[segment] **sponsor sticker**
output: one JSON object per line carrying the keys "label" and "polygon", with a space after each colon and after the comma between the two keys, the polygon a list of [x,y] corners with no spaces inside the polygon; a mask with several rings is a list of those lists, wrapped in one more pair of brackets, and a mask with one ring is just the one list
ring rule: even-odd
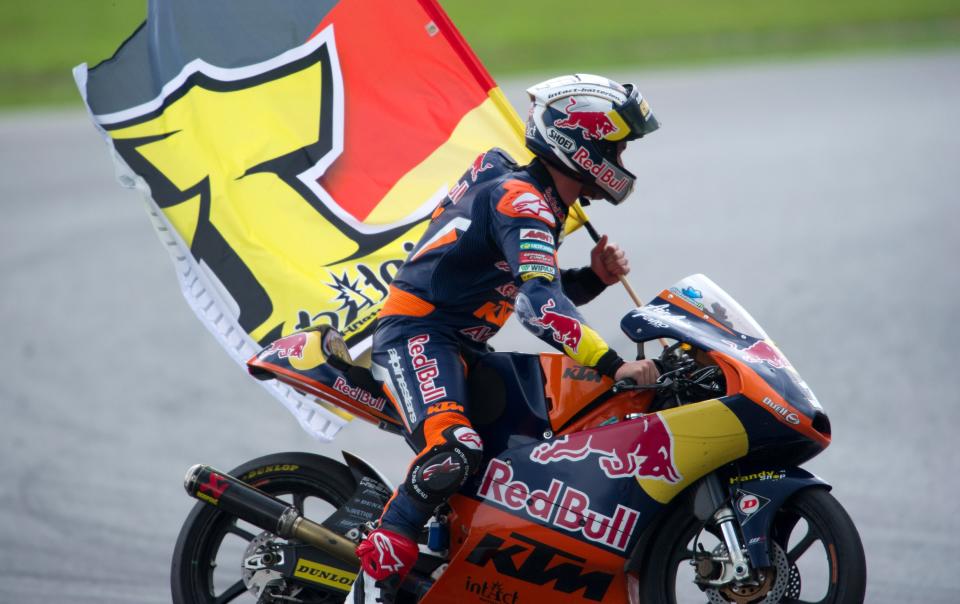
{"label": "sponsor sticker", "polygon": [[301,559],[297,561],[294,576],[309,581],[325,585],[343,591],[349,591],[357,576],[357,574],[346,571],[305,559]]}
{"label": "sponsor sticker", "polygon": [[625,551],[640,514],[637,510],[618,504],[610,517],[591,508],[591,500],[588,494],[553,478],[546,490],[533,489],[522,480],[515,479],[512,466],[496,458],[489,463],[478,492],[478,496],[515,511],[522,511],[530,517],[620,551]]}
{"label": "sponsor sticker", "polygon": [[549,232],[542,229],[521,229],[520,234],[520,239],[523,240],[539,241],[552,245],[554,244],[554,236]]}
{"label": "sponsor sticker", "polygon": [[599,163],[595,163],[590,157],[589,152],[581,146],[573,155],[571,159],[593,175],[597,183],[612,192],[621,193],[625,191],[628,181],[626,177],[621,171],[605,160]]}
{"label": "sponsor sticker", "polygon": [[576,144],[571,138],[561,133],[555,128],[547,128],[547,138],[554,142],[557,146],[565,151],[570,152],[575,148]]}
{"label": "sponsor sticker", "polygon": [[333,385],[333,389],[343,394],[356,401],[372,408],[378,411],[382,411],[387,401],[382,397],[376,397],[366,390],[358,386],[351,386],[343,377],[338,376]]}
{"label": "sponsor sticker", "polygon": [[519,267],[519,273],[534,272],[552,275],[556,274],[554,266],[545,264],[541,264],[521,264]]}
{"label": "sponsor sticker", "polygon": [[550,266],[555,266],[555,261],[553,255],[539,252],[522,251],[519,255],[519,261],[522,265],[528,263],[538,263]]}
{"label": "sponsor sticker", "polygon": [[553,246],[544,243],[536,242],[521,242],[519,248],[523,251],[537,251],[546,253],[551,254],[555,251]]}
{"label": "sponsor sticker", "polygon": [[[571,598],[602,602],[614,579],[613,574],[599,570],[590,569],[588,560],[512,531],[509,537],[510,541],[487,532],[466,558],[467,562],[492,572],[537,586],[550,586],[554,591],[567,596],[564,600]],[[488,604],[518,604],[515,596],[511,599],[502,598],[496,601],[480,599]],[[470,576],[466,583],[471,592],[476,593],[470,586]]]}

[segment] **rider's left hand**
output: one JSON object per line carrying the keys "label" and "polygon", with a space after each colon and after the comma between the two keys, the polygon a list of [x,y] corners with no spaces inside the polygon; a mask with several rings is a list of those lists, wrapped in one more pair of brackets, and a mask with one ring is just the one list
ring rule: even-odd
{"label": "rider's left hand", "polygon": [[615,244],[608,244],[608,235],[603,235],[591,252],[591,268],[605,285],[611,285],[617,282],[619,278],[629,273],[629,264],[624,252]]}

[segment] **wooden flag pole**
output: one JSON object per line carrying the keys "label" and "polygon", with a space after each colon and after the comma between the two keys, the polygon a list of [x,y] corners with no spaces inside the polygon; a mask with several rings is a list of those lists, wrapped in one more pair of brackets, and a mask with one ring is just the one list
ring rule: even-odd
{"label": "wooden flag pole", "polygon": [[[582,223],[595,243],[599,243],[600,237],[598,232],[590,222],[585,212],[579,204],[571,205],[571,210],[576,216],[578,220]],[[627,292],[636,307],[644,306],[642,302],[627,279],[625,275],[620,275],[619,280]]]}

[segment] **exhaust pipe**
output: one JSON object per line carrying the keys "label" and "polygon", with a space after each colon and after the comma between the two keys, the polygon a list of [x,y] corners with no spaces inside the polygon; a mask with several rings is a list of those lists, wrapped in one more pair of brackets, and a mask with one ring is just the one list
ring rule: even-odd
{"label": "exhaust pipe", "polygon": [[355,552],[355,543],[317,523],[306,518],[294,507],[283,501],[265,493],[225,473],[206,465],[198,464],[190,468],[185,476],[184,487],[189,495],[267,531],[288,539],[295,539],[312,545],[353,566],[360,564]]}

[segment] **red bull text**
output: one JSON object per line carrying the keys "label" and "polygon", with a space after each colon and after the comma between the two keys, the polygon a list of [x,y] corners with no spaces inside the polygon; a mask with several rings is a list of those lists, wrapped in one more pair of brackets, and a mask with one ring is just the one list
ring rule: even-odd
{"label": "red bull text", "polygon": [[346,395],[353,400],[363,404],[379,411],[383,411],[386,401],[383,397],[376,397],[366,390],[357,386],[352,386],[342,377],[338,376],[333,385],[334,390]]}
{"label": "red bull text", "polygon": [[588,540],[599,543],[624,552],[640,515],[637,510],[618,504],[611,517],[590,509],[590,498],[587,494],[556,479],[551,480],[550,486],[545,490],[533,490],[522,480],[514,480],[513,467],[498,459],[492,459],[483,478],[478,496],[513,510],[523,510],[530,517],[573,533],[579,533]]}
{"label": "red bull text", "polygon": [[605,160],[598,164],[592,160],[588,151],[582,147],[579,147],[571,159],[593,175],[594,175],[598,183],[611,191],[619,193],[625,191],[628,181],[626,177]]}
{"label": "red bull text", "polygon": [[561,437],[553,441],[540,444],[531,452],[530,459],[536,463],[545,464],[563,460],[579,461],[597,453],[599,465],[608,478],[635,477],[639,479],[657,479],[674,484],[683,479],[673,460],[673,438],[667,426],[658,414],[644,416],[629,425],[637,426],[638,430],[625,430],[622,423],[616,430],[603,430],[587,434],[580,433]]}
{"label": "red bull text", "polygon": [[430,341],[430,335],[422,334],[408,339],[407,347],[418,383],[423,400],[425,404],[430,404],[446,397],[447,393],[445,387],[437,387],[434,380],[438,377],[439,373],[436,360],[425,356],[425,344]]}

